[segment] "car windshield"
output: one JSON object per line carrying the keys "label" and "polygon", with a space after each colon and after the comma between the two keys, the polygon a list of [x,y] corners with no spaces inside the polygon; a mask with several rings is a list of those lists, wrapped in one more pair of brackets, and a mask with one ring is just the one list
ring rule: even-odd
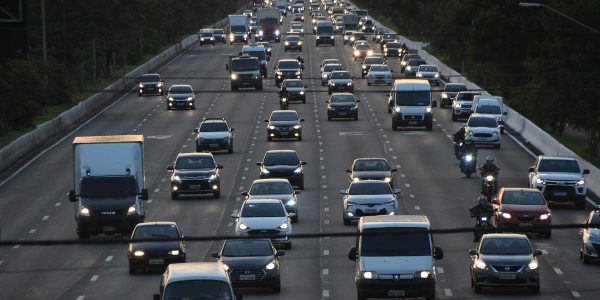
{"label": "car windshield", "polygon": [[134,176],[116,176],[112,177],[82,177],[80,183],[80,196],[83,198],[122,198],[135,197],[137,194],[137,183]]}
{"label": "car windshield", "polygon": [[553,172],[574,173],[581,173],[581,171],[578,162],[574,160],[547,159],[544,159],[540,161],[538,168],[538,172]]}
{"label": "car windshield", "polygon": [[231,61],[232,67],[232,69],[238,71],[246,71],[257,70],[259,69],[259,65],[258,60],[252,59],[235,59]]}
{"label": "car windshield", "polygon": [[384,39],[396,39],[396,35],[394,34],[384,34]]}
{"label": "car windshield", "polygon": [[246,32],[246,28],[245,26],[237,25],[233,25],[235,26],[231,26],[230,31],[234,33],[244,33]]}
{"label": "car windshield", "polygon": [[358,160],[354,163],[353,170],[356,171],[389,171],[390,169],[388,163],[384,160]]}
{"label": "car windshield", "polygon": [[351,79],[351,76],[349,72],[333,72],[331,75],[331,79]]}
{"label": "car windshield", "polygon": [[254,183],[251,188],[250,193],[252,195],[270,195],[274,194],[281,195],[286,194],[288,195],[293,193],[293,190],[291,186],[288,182],[263,182],[259,183]]}
{"label": "car windshield", "polygon": [[252,57],[255,57],[260,60],[266,60],[266,55],[264,50],[254,51],[250,51],[248,50],[243,52],[245,54],[247,54]]}
{"label": "car windshield", "polygon": [[384,62],[383,58],[377,57],[367,57],[364,61],[363,63],[366,64],[383,64]]}
{"label": "car windshield", "polygon": [[419,71],[424,72],[436,72],[438,71],[437,67],[433,66],[420,66],[419,69]]}
{"label": "car windshield", "polygon": [[221,35],[225,32],[221,29],[215,29],[213,32],[214,35]]}
{"label": "car windshield", "polygon": [[473,101],[474,97],[481,94],[478,93],[460,93],[458,94],[456,99],[460,101]]}
{"label": "car windshield", "polygon": [[287,35],[286,40],[289,41],[295,42],[300,41],[300,37],[296,36],[288,36]]}
{"label": "car windshield", "polygon": [[179,232],[175,225],[148,225],[144,226],[140,226],[136,227],[135,231],[134,231],[132,239],[134,240],[149,239],[175,239],[180,237]]}
{"label": "car windshield", "polygon": [[356,49],[359,50],[367,50],[371,49],[371,46],[368,44],[360,44],[356,46]]}
{"label": "car windshield", "polygon": [[493,128],[498,127],[497,121],[495,118],[487,117],[470,117],[467,124],[470,127],[480,127]]}
{"label": "car windshield", "polygon": [[421,59],[410,59],[408,63],[408,65],[413,66],[419,66],[425,63],[425,61]]}
{"label": "car windshield", "polygon": [[274,254],[272,248],[271,243],[267,240],[234,240],[230,241],[226,241],[223,247],[222,256],[229,257],[238,257],[261,256],[270,256]]}
{"label": "car windshield", "polygon": [[477,107],[476,111],[477,113],[486,114],[497,114],[495,115],[501,114],[501,111],[500,106],[492,105],[481,105]]}
{"label": "car windshield", "polygon": [[353,182],[350,186],[348,193],[350,195],[384,195],[393,193],[389,184],[385,182]]}
{"label": "car windshield", "polygon": [[264,25],[273,25],[278,23],[278,20],[276,19],[270,18],[266,18],[268,19],[262,19],[260,22]]}
{"label": "car windshield", "polygon": [[353,33],[353,38],[354,36],[355,40],[365,40],[366,38],[365,34],[359,33]]}
{"label": "car windshield", "polygon": [[229,131],[228,127],[227,126],[224,122],[207,122],[202,124],[199,131],[202,132],[218,132]]}
{"label": "car windshield", "polygon": [[360,256],[432,256],[431,245],[431,241],[430,236],[425,228],[391,228],[367,228],[363,230],[360,243]]}
{"label": "car windshield", "polygon": [[193,93],[193,88],[192,90],[191,86],[173,86],[169,89],[169,93],[172,94],[189,94]]}
{"label": "car windshield", "polygon": [[390,49],[389,48],[397,49],[401,47],[402,46],[398,43],[387,43],[386,46],[386,48]]}
{"label": "car windshield", "polygon": [[278,65],[278,68],[281,69],[300,69],[300,63],[297,61],[280,61]]}
{"label": "car windshield", "polygon": [[211,32],[202,32],[201,35],[201,37],[212,37],[213,35],[213,33]]}
{"label": "car windshield", "polygon": [[591,218],[589,222],[590,225],[594,225],[594,228],[596,228],[600,227],[600,214],[598,213],[594,213]]}
{"label": "car windshield", "polygon": [[246,203],[242,209],[241,217],[251,218],[252,217],[285,217],[285,210],[280,201],[276,203]]}
{"label": "car windshield", "polygon": [[267,153],[264,159],[263,164],[266,166],[285,165],[296,166],[300,165],[299,158],[295,152],[271,152]]}
{"label": "car windshield", "polygon": [[329,34],[333,33],[333,27],[329,24],[327,25],[319,25],[317,28],[317,32],[323,34]]}
{"label": "car windshield", "polygon": [[141,76],[140,81],[141,82],[159,82],[160,80],[160,76],[156,74],[157,75],[145,75]]}
{"label": "car windshield", "polygon": [[208,169],[214,169],[215,165],[214,161],[212,157],[204,156],[184,156],[178,158],[175,165],[175,169],[180,170],[187,170]]}
{"label": "car windshield", "polygon": [[487,255],[527,255],[532,254],[532,250],[529,241],[523,238],[485,238],[481,243],[479,253]]}
{"label": "car windshield", "polygon": [[341,65],[337,64],[328,64],[324,66],[324,72],[332,72],[334,70],[340,69],[342,68]]}
{"label": "car windshield", "polygon": [[331,98],[330,102],[333,103],[341,103],[350,102],[354,103],[355,101],[355,99],[353,95],[333,95]]}
{"label": "car windshield", "polygon": [[296,24],[292,24],[291,27],[291,28],[298,29],[302,29],[303,25],[302,24],[294,23]]}
{"label": "car windshield", "polygon": [[168,284],[165,288],[163,296],[163,299],[174,300],[232,300],[233,298],[229,285],[225,281],[213,280],[187,280],[183,281],[179,281]]}
{"label": "car windshield", "polygon": [[512,191],[505,191],[502,195],[502,204],[521,205],[547,205],[541,193],[539,192]]}
{"label": "car windshield", "polygon": [[303,86],[302,81],[298,80],[284,80],[283,85],[284,86],[287,88],[291,87],[292,88],[302,88]]}
{"label": "car windshield", "polygon": [[372,66],[370,67],[370,71],[383,72],[388,72],[390,70],[388,66],[386,65],[378,65],[376,66]]}
{"label": "car windshield", "polygon": [[298,120],[298,116],[296,112],[275,112],[277,113],[272,113],[271,117],[271,121],[296,121]]}
{"label": "car windshield", "polygon": [[431,91],[397,91],[393,94],[395,94],[395,101],[396,105],[401,106],[426,106],[430,105],[431,99]]}
{"label": "car windshield", "polygon": [[459,84],[447,84],[445,87],[445,91],[450,92],[458,92],[467,90],[467,88],[465,85]]}

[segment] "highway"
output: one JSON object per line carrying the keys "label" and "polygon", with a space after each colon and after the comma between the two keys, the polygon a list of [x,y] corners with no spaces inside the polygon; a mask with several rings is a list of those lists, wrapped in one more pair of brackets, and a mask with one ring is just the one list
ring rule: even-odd
{"label": "highway", "polygon": [[[0,213],[3,239],[46,240],[77,238],[72,205],[65,194],[72,188],[72,141],[74,136],[124,134],[143,134],[145,138],[146,183],[150,192],[146,221],[176,221],[185,236],[234,235],[230,214],[241,205],[240,192],[246,190],[258,175],[257,163],[269,149],[295,149],[308,164],[305,169],[306,188],[299,198],[299,222],[293,225],[294,233],[353,232],[356,227],[343,225],[340,189],[348,187],[346,170],[357,157],[385,157],[398,171],[395,175],[396,186],[402,189],[400,197],[400,214],[427,214],[434,228],[469,227],[473,225],[468,209],[475,204],[479,191],[479,178],[468,179],[459,171],[450,136],[459,126],[451,121],[449,109],[435,108],[434,131],[412,130],[391,131],[391,120],[386,108],[388,86],[367,86],[366,79],[360,79],[360,63],[352,60],[350,47],[342,44],[341,37],[336,37],[336,46],[315,47],[315,37],[307,33],[302,53],[284,53],[283,44],[273,43],[273,52],[264,91],[243,90],[231,93],[225,67],[228,56],[239,53],[242,45],[195,46],[158,70],[168,86],[177,83],[191,84],[197,92],[195,111],[166,111],[164,96],[137,97],[136,93],[127,93],[105,111],[57,144],[0,188]],[[160,272],[131,276],[127,269],[127,246],[123,244],[100,245],[24,246],[0,247],[0,299],[150,299],[158,290]],[[437,296],[441,299],[600,299],[600,270],[597,265],[584,265],[577,260],[580,240],[579,230],[555,230],[551,239],[531,237],[535,247],[544,251],[541,261],[541,294],[533,295],[517,290],[495,291],[476,296],[469,287],[469,248],[475,248],[471,233],[434,235],[435,243],[444,249],[445,257],[437,263]],[[354,238],[295,239],[292,247],[282,259],[282,294],[254,293],[245,295],[244,299],[355,299],[354,263],[346,258]],[[221,199],[206,197],[170,199],[168,166],[178,153],[194,151],[194,129],[202,117],[224,117],[235,130],[234,154],[215,154],[217,162],[224,165],[221,175],[222,188]],[[279,108],[272,66],[281,58],[294,58],[299,55],[305,59],[304,83],[308,85],[307,104],[290,104],[304,119],[302,141],[266,141],[265,121],[271,111]],[[337,58],[351,70],[357,88],[355,94],[360,100],[358,121],[343,120],[327,121],[326,111],[327,89],[320,85],[319,65],[323,58]],[[510,137],[504,134],[501,149],[481,149],[478,159],[481,164],[486,155],[494,155],[501,170],[500,186],[527,186],[527,168],[533,163],[534,157]],[[209,254],[219,249],[223,242],[188,242],[188,261],[215,261]],[[552,206],[553,224],[582,222],[591,207],[584,211],[565,206]],[[399,60],[389,58],[388,63],[401,79]],[[311,32],[310,17],[307,12],[304,32]],[[96,237],[93,239],[120,239],[124,237]],[[289,28],[289,15],[283,28]]]}

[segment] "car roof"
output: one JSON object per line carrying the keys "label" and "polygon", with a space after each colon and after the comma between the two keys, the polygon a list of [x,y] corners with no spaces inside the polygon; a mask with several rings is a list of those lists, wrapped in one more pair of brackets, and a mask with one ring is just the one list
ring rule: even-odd
{"label": "car roof", "polygon": [[335,70],[331,72],[334,73],[343,73],[341,72],[346,73],[351,73],[347,70]]}
{"label": "car roof", "polygon": [[489,234],[484,234],[482,237],[482,239],[491,238],[521,238],[529,240],[527,236],[525,234],[511,233],[487,233]]}
{"label": "car roof", "polygon": [[280,183],[284,182],[289,184],[289,182],[287,179],[281,178],[268,178],[266,179],[258,179],[254,180],[252,184],[261,183]]}
{"label": "car roof", "polygon": [[435,65],[422,64],[424,65],[420,65],[419,68],[424,67],[433,67],[437,68],[437,66]]}
{"label": "car roof", "polygon": [[228,276],[220,262],[190,262],[186,263],[179,263],[169,264],[165,273],[165,277],[167,284],[180,281],[195,280],[213,280],[229,282]]}
{"label": "car roof", "polygon": [[271,115],[275,114],[286,113],[295,113],[296,115],[298,114],[297,111],[293,110],[276,110],[272,111]]}
{"label": "car roof", "polygon": [[298,153],[294,150],[286,149],[288,150],[268,150],[265,154],[282,153]]}
{"label": "car roof", "polygon": [[535,188],[527,188],[513,187],[515,188],[507,187],[502,187],[501,190],[505,192],[518,192],[516,191],[527,192],[540,193],[542,192]]}
{"label": "car roof", "polygon": [[209,157],[214,158],[214,156],[209,152],[190,152],[188,153],[179,153],[177,157]]}
{"label": "car roof", "polygon": [[340,92],[338,93],[332,93],[331,97],[336,96],[352,96],[356,98],[354,94],[353,93],[345,92]]}
{"label": "car roof", "polygon": [[445,86],[465,86],[466,88],[466,84],[462,83],[446,83]]}
{"label": "car roof", "polygon": [[157,221],[153,222],[150,222],[138,223],[135,228],[140,227],[159,226],[176,226],[178,225],[174,222],[170,221]]}
{"label": "car roof", "polygon": [[430,229],[430,223],[427,217],[423,215],[379,215],[375,216],[369,216],[361,217],[359,224],[359,231],[368,228],[386,228],[390,227],[403,228],[419,228]]}
{"label": "car roof", "polygon": [[249,204],[255,204],[272,203],[279,203],[283,205],[280,199],[248,199],[244,201],[244,204],[248,203]]}
{"label": "car roof", "polygon": [[569,160],[578,161],[577,159],[573,157],[563,156],[542,155],[541,155],[539,157],[540,159],[549,160]]}
{"label": "car roof", "polygon": [[225,119],[223,118],[207,118],[203,119],[202,123],[226,123]]}
{"label": "car roof", "polygon": [[176,85],[171,85],[170,88],[179,87],[187,87],[192,88],[191,85],[181,84],[174,84]]}

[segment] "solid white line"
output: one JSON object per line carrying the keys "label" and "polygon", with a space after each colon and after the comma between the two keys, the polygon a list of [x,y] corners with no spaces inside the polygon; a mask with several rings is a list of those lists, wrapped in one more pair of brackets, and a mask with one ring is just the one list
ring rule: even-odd
{"label": "solid white line", "polygon": [[579,298],[581,297],[580,293],[579,293],[576,291],[572,290],[571,293],[575,298]]}
{"label": "solid white line", "polygon": [[329,298],[329,290],[323,290],[323,291],[322,293],[324,298]]}
{"label": "solid white line", "polygon": [[403,173],[401,173],[401,177],[403,177],[403,178],[407,176]]}
{"label": "solid white line", "polygon": [[452,291],[450,290],[452,289],[444,289],[444,292],[447,297],[452,297],[453,295]]}
{"label": "solid white line", "polygon": [[543,255],[547,255],[548,253],[548,251],[544,249],[541,250]]}
{"label": "solid white line", "polygon": [[420,206],[414,206],[415,211],[416,210],[420,210],[421,209]]}
{"label": "solid white line", "polygon": [[328,225],[330,221],[327,219],[325,221],[324,219],[324,224]]}
{"label": "solid white line", "polygon": [[0,260],[0,264],[1,266],[4,262],[4,260]]}
{"label": "solid white line", "polygon": [[93,275],[90,280],[90,282],[94,282],[98,280],[99,276],[100,275]]}
{"label": "solid white line", "polygon": [[44,221],[48,220],[49,216],[47,215],[43,217],[42,218],[43,222]]}
{"label": "solid white line", "polygon": [[553,268],[553,270],[554,270],[556,274],[560,275],[564,275],[563,271],[559,268]]}
{"label": "solid white line", "polygon": [[114,256],[110,255],[106,257],[105,262],[109,262],[112,261],[112,260]]}

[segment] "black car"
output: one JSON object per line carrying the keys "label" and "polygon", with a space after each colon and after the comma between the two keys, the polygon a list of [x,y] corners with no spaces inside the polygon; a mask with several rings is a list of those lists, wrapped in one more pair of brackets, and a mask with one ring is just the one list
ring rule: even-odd
{"label": "black car", "polygon": [[304,119],[300,118],[295,110],[276,110],[271,113],[270,119],[264,121],[269,124],[267,124],[267,140],[271,142],[273,138],[293,138],[302,141],[302,127],[300,122],[304,122]]}
{"label": "black car", "polygon": [[246,288],[270,288],[275,293],[279,293],[281,288],[280,267],[278,257],[282,256],[286,253],[282,250],[276,250],[269,239],[251,239],[247,240],[229,240],[225,242],[220,252],[211,254],[221,262],[231,281],[234,289],[236,293]]}
{"label": "black car", "polygon": [[383,51],[385,57],[400,57],[402,53],[402,46],[400,43],[396,42],[389,42],[384,46]]}
{"label": "black car", "polygon": [[262,162],[255,163],[260,167],[259,173],[260,179],[271,178],[283,178],[288,180],[292,186],[297,187],[302,190],[304,189],[304,178],[303,167],[307,163],[304,161],[300,161],[298,154],[295,150],[271,150],[266,152]]}
{"label": "black car", "polygon": [[393,177],[392,173],[398,170],[394,168],[391,168],[388,162],[385,158],[359,158],[354,160],[351,169],[347,169],[346,171],[349,175],[350,182],[356,182],[364,180],[381,180],[389,183],[392,188],[394,186],[393,181]]}
{"label": "black car", "polygon": [[230,153],[233,153],[233,134],[234,128],[230,128],[224,118],[205,118],[200,124],[200,126],[194,130],[197,134],[196,139],[196,152],[211,151],[226,150]]}
{"label": "black car", "polygon": [[[133,230],[130,240],[128,250],[129,274],[135,274],[142,269],[157,269],[164,270],[170,263],[181,263],[186,262],[186,252],[185,243],[181,240],[183,236],[175,222],[152,222],[150,223],[139,223]],[[160,240],[165,239],[165,241]]]}
{"label": "black car", "polygon": [[296,59],[280,59],[274,69],[276,70],[275,83],[278,87],[282,81],[289,78],[292,79],[301,79],[303,70],[304,70],[304,66]]}
{"label": "black car", "polygon": [[327,112],[327,117],[329,121],[333,118],[353,118],[354,120],[358,120],[358,103],[360,100],[355,98],[355,96],[351,93],[334,93],[326,103],[328,103]]}
{"label": "black car", "polygon": [[163,86],[165,82],[161,79],[159,74],[144,74],[139,78],[138,85],[138,96],[142,96],[145,94],[156,94],[163,95],[164,93]]}
{"label": "black car", "polygon": [[405,72],[405,70],[407,66],[410,59],[421,59],[421,56],[417,54],[403,54],[403,55],[400,62],[401,66],[401,72]]}
{"label": "black car", "polygon": [[459,83],[446,83],[441,97],[440,106],[443,108],[452,105],[453,100],[454,100],[459,92],[468,90],[465,84]]}
{"label": "black car", "polygon": [[328,94],[330,95],[334,92],[347,92],[354,93],[354,85],[352,80],[352,76],[349,71],[345,70],[337,70],[332,72],[329,78],[328,85]]}
{"label": "black car", "polygon": [[280,95],[287,97],[288,101],[301,101],[302,103],[306,103],[306,95],[305,90],[306,86],[303,83],[301,79],[287,79],[282,82],[281,86]]}
{"label": "black car", "polygon": [[181,194],[213,194],[214,198],[220,198],[220,170],[223,166],[216,163],[211,153],[179,153],[173,165],[168,165],[167,170],[172,171],[171,182],[171,197],[173,200],[178,199]]}
{"label": "black car", "polygon": [[366,20],[363,24],[361,28],[362,28],[362,32],[367,33],[374,33],[376,28],[376,27],[372,20]]}
{"label": "black car", "polygon": [[287,35],[284,41],[284,51],[286,52],[289,50],[293,50],[302,51],[302,45],[303,43],[301,37],[297,35]]}
{"label": "black car", "polygon": [[172,85],[169,89],[167,96],[167,110],[171,110],[175,108],[190,109],[195,110],[195,92],[190,85]]}

